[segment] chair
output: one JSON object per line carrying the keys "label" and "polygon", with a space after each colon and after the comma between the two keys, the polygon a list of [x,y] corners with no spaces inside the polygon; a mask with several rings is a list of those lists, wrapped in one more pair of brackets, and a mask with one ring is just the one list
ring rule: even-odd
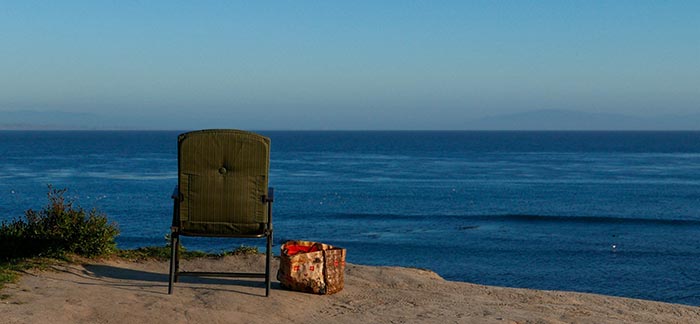
{"label": "chair", "polygon": [[[171,255],[168,294],[172,294],[174,282],[178,281],[178,276],[212,276],[258,278],[265,278],[266,291],[264,295],[269,296],[270,286],[270,267],[273,235],[272,216],[273,188],[268,188],[270,139],[254,133],[236,130],[200,130],[181,134],[178,138],[178,184],[172,196],[174,203],[173,221],[171,229]],[[203,272],[185,272],[179,270],[179,254],[180,236],[194,236],[248,238],[267,238],[265,273]]]}

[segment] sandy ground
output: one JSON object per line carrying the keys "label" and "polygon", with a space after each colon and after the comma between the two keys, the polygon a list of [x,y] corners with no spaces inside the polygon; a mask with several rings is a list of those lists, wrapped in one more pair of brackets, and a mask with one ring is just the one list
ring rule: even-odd
{"label": "sandy ground", "polygon": [[[0,293],[0,323],[311,323],[589,323],[700,323],[700,308],[655,302],[577,293],[504,288],[445,281],[433,272],[418,269],[348,265],[344,290],[334,295],[322,296],[282,290],[277,281],[273,281],[273,289],[269,298],[264,297],[263,282],[259,279],[211,278],[183,277],[172,295],[167,295],[167,263],[154,261],[136,262],[109,260],[93,263],[55,266],[51,271],[34,271],[23,276],[19,283],[6,286]],[[193,271],[243,271],[263,269],[264,258],[260,256],[233,256],[222,259],[201,259],[183,262],[183,269]]]}

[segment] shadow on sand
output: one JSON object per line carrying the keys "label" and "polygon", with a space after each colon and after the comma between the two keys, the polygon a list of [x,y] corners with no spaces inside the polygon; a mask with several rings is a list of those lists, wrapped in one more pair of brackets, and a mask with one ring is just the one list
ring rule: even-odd
{"label": "shadow on sand", "polygon": [[[151,288],[163,288],[151,292],[167,294],[167,289],[169,276],[167,274],[137,270],[98,264],[86,264],[82,266],[86,269],[81,273],[69,272],[84,278],[101,281],[106,285],[121,288],[135,288],[141,290]],[[234,292],[254,296],[260,296],[264,297],[264,281],[261,279],[246,279],[203,277],[180,276],[174,287],[175,293],[180,289],[203,289]],[[244,287],[261,288],[260,294],[252,293],[247,291],[235,290],[234,287]],[[280,289],[279,283],[272,282],[272,289]],[[192,284],[199,285],[207,285],[212,287],[192,286]],[[113,279],[118,281],[109,280]]]}

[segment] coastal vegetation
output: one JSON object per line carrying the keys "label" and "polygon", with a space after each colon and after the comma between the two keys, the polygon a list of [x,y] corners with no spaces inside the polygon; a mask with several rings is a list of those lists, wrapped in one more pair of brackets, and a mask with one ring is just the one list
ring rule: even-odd
{"label": "coastal vegetation", "polygon": [[110,223],[106,216],[94,209],[89,211],[75,205],[73,201],[64,197],[66,189],[55,189],[49,185],[48,198],[48,205],[39,211],[28,209],[23,217],[10,222],[3,221],[0,225],[0,239],[3,243],[0,249],[0,259],[5,260],[36,257],[63,257],[68,254],[73,254],[86,257],[95,257],[109,254],[115,251],[116,247],[115,239],[119,232],[116,224]]}
{"label": "coastal vegetation", "polygon": [[[147,260],[168,260],[170,257],[170,247],[166,245],[167,246],[159,246],[141,247],[136,249],[124,250],[117,250],[115,254],[116,257],[132,261]],[[251,255],[260,254],[258,248],[249,246],[242,245],[232,250],[219,253],[210,253],[199,251],[187,251],[181,244],[180,249],[180,258],[185,259],[204,258],[202,257],[213,258],[220,258],[232,255]]]}
{"label": "coastal vegetation", "polygon": [[[164,260],[170,258],[170,246],[143,247],[130,250],[123,250],[116,247],[116,238],[119,233],[117,224],[109,221],[106,215],[95,209],[87,211],[65,196],[67,189],[57,189],[49,186],[47,195],[48,203],[44,208],[38,211],[28,209],[23,217],[0,223],[0,289],[5,284],[17,281],[20,273],[29,269],[48,269],[52,265],[84,259],[113,257],[131,260],[144,260],[151,259]],[[198,251],[188,251],[180,245],[180,254],[183,259],[202,257],[222,257],[230,255],[259,254],[257,247],[241,246],[230,251],[215,254]],[[170,242],[167,235],[166,242]]]}

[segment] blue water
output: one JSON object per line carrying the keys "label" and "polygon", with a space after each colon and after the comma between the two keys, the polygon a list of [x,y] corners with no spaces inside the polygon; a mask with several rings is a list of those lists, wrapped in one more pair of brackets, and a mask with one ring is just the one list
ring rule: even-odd
{"label": "blue water", "polygon": [[[700,132],[260,132],[272,138],[271,184],[277,190],[274,208],[277,253],[280,242],[289,239],[317,240],[348,248],[348,261],[359,264],[412,266],[434,270],[447,279],[502,286],[590,292],[695,305],[700,303]],[[40,209],[45,203],[46,184],[69,188],[69,195],[85,208],[98,208],[119,224],[121,232],[117,243],[123,248],[163,244],[173,212],[169,197],[177,179],[176,142],[177,132],[0,132],[0,220],[18,217],[28,208]],[[214,251],[239,246],[241,241],[185,238],[184,244],[191,249]]]}

